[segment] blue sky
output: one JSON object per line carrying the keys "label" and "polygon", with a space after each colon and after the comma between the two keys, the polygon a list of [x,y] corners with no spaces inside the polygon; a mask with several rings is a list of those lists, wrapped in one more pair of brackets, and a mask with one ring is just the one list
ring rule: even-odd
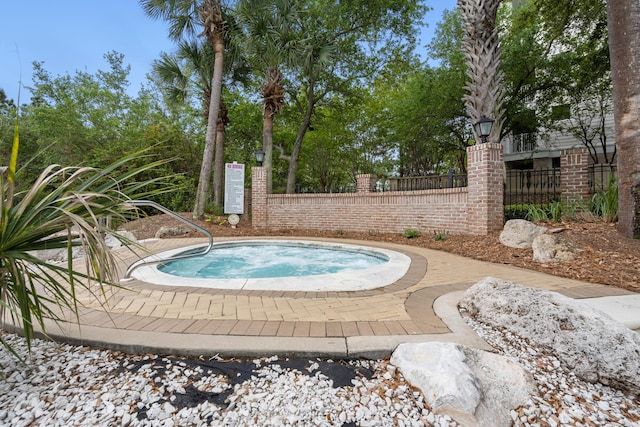
{"label": "blue sky", "polygon": [[[152,20],[145,15],[137,0],[110,0],[106,1],[82,0],[0,0],[0,8],[3,18],[0,30],[0,86],[10,98],[16,100],[20,78],[24,87],[32,85],[32,62],[37,61],[44,62],[44,68],[53,76],[69,74],[73,76],[78,69],[93,74],[98,70],[108,68],[103,55],[111,50],[124,54],[124,63],[130,65],[130,92],[135,94],[150,71],[153,60],[157,59],[162,51],[172,52],[175,44],[167,39],[167,27],[164,22]],[[436,24],[441,18],[443,10],[456,8],[456,0],[425,0],[434,9],[425,15],[425,21],[428,25],[421,35],[420,45],[424,46],[431,38]],[[20,103],[28,102],[29,94],[23,90]]]}

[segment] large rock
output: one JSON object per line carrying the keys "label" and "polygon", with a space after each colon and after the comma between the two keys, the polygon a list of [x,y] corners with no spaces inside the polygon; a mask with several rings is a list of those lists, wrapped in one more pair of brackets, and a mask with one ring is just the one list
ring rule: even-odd
{"label": "large rock", "polygon": [[173,227],[164,226],[159,229],[155,234],[155,238],[174,237],[183,235],[189,233],[189,228],[181,225]]}
{"label": "large rock", "polygon": [[410,383],[421,390],[432,410],[436,414],[449,416],[463,426],[512,426],[510,411],[524,404],[537,392],[531,375],[516,363],[502,356],[452,343],[428,342],[430,343],[407,343],[399,345],[392,355],[391,363],[395,364]]}
{"label": "large rock", "polygon": [[105,234],[105,244],[110,248],[115,249],[120,247],[123,245],[123,241],[126,244],[130,242],[137,242],[135,235],[129,231],[123,230],[114,231],[113,234]]}
{"label": "large rock", "polygon": [[636,395],[640,395],[640,336],[602,312],[578,301],[553,292],[530,288],[494,278],[486,278],[469,288],[458,305],[464,309],[473,317],[496,328],[504,328],[530,341],[533,345],[551,350],[559,359],[563,365],[584,380],[591,382],[599,382]]}
{"label": "large rock", "polygon": [[[68,252],[67,248],[59,248],[57,249],[50,249],[40,250],[32,252],[33,255],[42,260],[52,263],[62,263],[68,261]],[[138,241],[130,231],[118,230],[112,234],[108,233],[104,236],[104,240],[107,247],[111,249],[116,249],[122,246],[123,241],[126,243]],[[81,258],[85,256],[84,248],[81,246],[74,246],[72,249],[72,258],[74,259]],[[116,235],[121,236],[121,238],[116,237]],[[57,235],[61,235],[59,232]]]}
{"label": "large rock", "polygon": [[[68,248],[59,248],[55,249],[46,249],[29,252],[34,256],[48,263],[62,263],[68,260]],[[84,257],[84,249],[80,246],[74,246],[72,249],[72,259],[76,259]]]}
{"label": "large rock", "polygon": [[506,222],[498,240],[504,245],[515,248],[527,248],[531,247],[534,238],[539,235],[543,234],[548,230],[544,227],[538,226],[528,221],[520,219],[514,219]]}
{"label": "large rock", "polygon": [[543,234],[535,237],[532,244],[533,256],[533,261],[541,263],[558,262],[567,262],[575,260],[577,250],[574,245],[562,237],[557,235],[547,234]]}

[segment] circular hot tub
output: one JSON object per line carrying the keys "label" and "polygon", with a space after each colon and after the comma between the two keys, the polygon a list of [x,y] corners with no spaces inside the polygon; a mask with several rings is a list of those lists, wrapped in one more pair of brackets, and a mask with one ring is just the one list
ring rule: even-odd
{"label": "circular hot tub", "polygon": [[411,258],[401,253],[386,249],[349,244],[296,240],[244,240],[215,243],[208,254],[171,261],[170,257],[202,251],[203,245],[180,248],[156,254],[141,261],[151,260],[156,263],[137,267],[132,274],[133,278],[156,285],[185,286],[224,289],[292,291],[350,291],[371,289],[390,285],[405,275],[411,264]]}

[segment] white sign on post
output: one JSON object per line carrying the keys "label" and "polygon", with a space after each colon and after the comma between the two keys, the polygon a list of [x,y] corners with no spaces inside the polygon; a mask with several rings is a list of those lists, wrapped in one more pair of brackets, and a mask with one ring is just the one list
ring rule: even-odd
{"label": "white sign on post", "polygon": [[225,181],[224,204],[224,214],[244,214],[244,164],[239,164],[235,162],[225,164]]}

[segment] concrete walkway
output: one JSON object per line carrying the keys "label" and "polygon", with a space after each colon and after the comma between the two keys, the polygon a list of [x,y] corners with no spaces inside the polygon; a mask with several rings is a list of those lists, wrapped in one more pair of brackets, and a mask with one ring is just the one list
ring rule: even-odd
{"label": "concrete walkway", "polygon": [[[470,330],[459,316],[456,305],[465,289],[488,275],[525,285],[555,291],[573,298],[617,297],[636,294],[617,288],[572,280],[509,266],[478,261],[443,252],[409,246],[366,241],[339,240],[345,243],[382,247],[401,252],[411,257],[411,267],[404,277],[390,286],[373,290],[349,292],[301,292],[222,290],[187,287],[159,286],[135,280],[123,282],[123,289],[107,289],[107,299],[84,292],[77,295],[83,306],[80,310],[79,323],[67,313],[60,313],[69,323],[47,325],[48,335],[74,343],[105,347],[131,352],[148,352],[197,356],[267,356],[276,355],[330,357],[385,357],[401,342],[450,341],[483,348],[488,346]],[[207,241],[200,239],[167,239],[144,242],[148,251],[153,253]],[[122,249],[117,252],[120,261],[119,270],[123,272],[138,258],[128,250]]]}

